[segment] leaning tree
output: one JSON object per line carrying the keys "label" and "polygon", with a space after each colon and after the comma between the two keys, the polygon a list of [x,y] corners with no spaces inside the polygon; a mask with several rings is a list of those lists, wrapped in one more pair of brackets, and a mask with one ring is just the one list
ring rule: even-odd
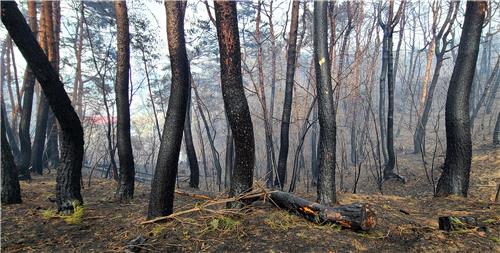
{"label": "leaning tree", "polygon": [[168,107],[155,172],[152,181],[148,212],[148,219],[171,214],[173,210],[174,189],[178,167],[179,154],[182,140],[185,118],[187,110],[190,83],[189,76],[189,65],[185,43],[184,26],[185,2],[177,1],[165,1],[165,5],[167,17],[167,33],[172,75],[171,89]]}
{"label": "leaning tree", "polygon": [[[237,14],[236,2],[232,1],[215,1],[216,26],[219,44],[221,75],[221,84],[225,110],[234,139],[235,151],[234,166],[230,186],[229,195],[234,196],[245,192],[251,190],[253,183],[253,172],[255,161],[255,148],[253,126],[247,100],[245,96],[241,70],[241,56]],[[230,203],[234,207],[239,206],[239,203]]]}
{"label": "leaning tree", "polygon": [[80,193],[80,184],[84,142],[82,125],[61,82],[58,74],[49,61],[47,57],[33,35],[26,21],[14,1],[3,1],[1,7],[1,20],[7,30],[25,59],[40,84],[45,95],[46,99],[59,123],[61,131],[61,146],[60,150],[61,154],[57,172],[56,194],[58,210],[64,212],[72,212],[75,205],[79,205],[83,203],[83,199]]}
{"label": "leaning tree", "polygon": [[487,4],[485,1],[467,2],[463,28],[460,40],[457,58],[452,74],[448,90],[445,111],[445,118],[447,149],[443,171],[438,182],[436,196],[446,196],[454,194],[466,197],[468,192],[470,171],[472,156],[471,129],[469,110],[469,96],[474,77],[476,62],[477,61],[481,34],[487,8]]}

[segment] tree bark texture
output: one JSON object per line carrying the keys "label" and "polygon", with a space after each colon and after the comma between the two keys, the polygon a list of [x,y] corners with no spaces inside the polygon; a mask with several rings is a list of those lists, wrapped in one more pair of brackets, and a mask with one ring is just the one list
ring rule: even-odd
{"label": "tree bark texture", "polygon": [[[229,194],[232,197],[251,190],[253,183],[253,173],[255,161],[255,148],[253,126],[247,100],[244,91],[241,69],[241,55],[237,15],[236,2],[232,1],[215,1],[216,26],[219,44],[221,75],[221,82],[224,105],[229,123],[233,134],[235,149],[234,170],[232,176]],[[233,208],[241,205],[238,203],[232,203]]]}
{"label": "tree bark texture", "polygon": [[41,48],[37,42],[24,18],[18,8],[16,2],[8,2],[2,2],[1,11],[2,14],[1,19],[6,28],[37,78],[45,94],[48,103],[52,109],[58,121],[62,131],[61,148],[61,160],[58,167],[57,174],[56,194],[58,211],[71,212],[74,205],[82,204],[83,200],[80,191],[81,170],[83,155],[83,128],[59,77]]}
{"label": "tree bark texture", "polygon": [[469,110],[469,96],[474,76],[480,42],[481,33],[487,7],[487,3],[483,1],[479,2],[467,2],[466,10],[463,28],[458,51],[457,59],[452,74],[448,90],[445,111],[446,132],[447,148],[443,172],[439,179],[437,187],[437,196],[445,196],[454,194],[466,197],[468,192],[470,171],[472,156],[471,129]]}
{"label": "tree bark texture", "polygon": [[172,75],[171,90],[166,118],[159,152],[151,188],[148,212],[148,219],[160,216],[165,216],[171,214],[173,210],[174,191],[178,166],[178,162],[181,145],[188,100],[189,90],[189,65],[185,43],[184,28],[184,3],[175,1],[165,1],[165,6],[167,17],[167,33]]}
{"label": "tree bark texture", "polygon": [[336,124],[335,117],[336,113],[334,108],[333,95],[330,74],[330,67],[327,36],[328,35],[327,12],[327,2],[319,1],[314,2],[314,60],[318,101],[318,112],[320,129],[319,138],[319,174],[317,190],[319,204],[329,205],[336,202],[335,174],[336,162]]}
{"label": "tree bark texture", "polygon": [[119,161],[119,171],[120,171],[118,187],[116,193],[116,198],[120,200],[125,200],[133,198],[134,192],[134,185],[135,173],[134,160],[132,148],[130,128],[129,87],[130,53],[130,46],[129,23],[127,11],[126,1],[115,1],[114,6],[116,15],[117,29],[117,65],[115,86],[117,115],[117,145]]}

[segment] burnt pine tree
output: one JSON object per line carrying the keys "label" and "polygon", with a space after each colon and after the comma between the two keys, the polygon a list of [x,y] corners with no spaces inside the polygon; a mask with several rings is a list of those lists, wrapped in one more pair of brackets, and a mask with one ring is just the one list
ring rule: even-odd
{"label": "burnt pine tree", "polygon": [[[49,106],[46,100],[45,95],[43,89],[40,93],[38,101],[35,132],[32,149],[31,162],[33,171],[41,175],[43,172],[43,154],[45,145],[47,125],[49,112]],[[50,1],[45,1],[41,3],[40,25],[39,42],[41,46],[46,53],[50,62],[52,63],[48,48],[49,44],[47,40],[47,33],[51,26],[48,26],[49,21],[48,19],[52,20],[51,12],[52,8]]]}
{"label": "burnt pine tree", "polygon": [[127,11],[126,1],[115,1],[114,5],[116,17],[117,29],[117,65],[115,86],[117,113],[117,145],[118,151],[120,176],[118,186],[116,193],[116,198],[120,200],[125,200],[133,198],[134,192],[134,184],[135,174],[134,161],[131,142],[130,127],[130,121],[129,98],[128,94],[129,88],[130,52],[130,46],[129,23]]}
{"label": "burnt pine tree", "polygon": [[[241,69],[241,56],[237,14],[236,2],[232,1],[215,1],[216,24],[219,46],[221,74],[221,83],[224,106],[231,130],[233,135],[235,148],[234,167],[230,185],[229,196],[235,196],[251,190],[253,183],[253,172],[255,161],[255,148],[253,126],[249,109],[244,90]],[[241,206],[241,203],[231,203],[231,207],[236,207]]]}
{"label": "burnt pine tree", "polygon": [[327,8],[328,2],[324,1],[316,1],[314,4],[314,62],[317,86],[318,106],[318,113],[320,129],[319,138],[319,152],[318,156],[319,162],[319,168],[317,191],[318,202],[325,205],[333,204],[336,202],[335,179],[336,155],[336,125],[335,116],[336,114],[333,99],[333,94],[330,75],[330,63],[328,49],[328,29]]}
{"label": "burnt pine tree", "polygon": [[185,146],[189,164],[190,171],[190,175],[189,186],[193,188],[199,188],[199,167],[196,152],[193,141],[191,125],[191,97],[191,87],[189,87],[188,103],[187,108],[186,117],[184,125],[184,136]]}
{"label": "burnt pine tree", "polygon": [[293,1],[292,8],[292,17],[291,21],[288,41],[287,62],[286,79],[284,99],[281,128],[280,142],[280,146],[277,171],[278,173],[275,184],[277,186],[282,190],[284,186],[286,176],[289,144],[289,131],[293,93],[293,89],[294,77],[296,66],[297,33],[298,27],[299,7],[300,1]]}
{"label": "burnt pine tree", "polygon": [[[20,176],[24,178],[30,178],[29,169],[31,162],[31,144],[30,129],[33,101],[35,81],[35,77],[28,65],[25,70],[23,88],[24,86],[23,105],[21,113],[19,127],[20,153],[20,160],[18,166]],[[34,37],[36,37],[38,28],[36,16],[36,1],[28,1],[28,18],[30,27]]]}
{"label": "burnt pine tree", "polygon": [[189,93],[189,64],[187,56],[185,41],[184,26],[185,2],[177,1],[165,1],[165,5],[167,18],[167,33],[172,75],[171,90],[165,122],[156,166],[152,182],[148,211],[148,219],[171,214],[173,210],[174,191],[176,178],[178,167],[178,162],[181,145]]}
{"label": "burnt pine tree", "polygon": [[11,150],[10,146],[7,140],[5,125],[5,119],[6,115],[2,112],[1,117],[1,177],[1,185],[2,183],[1,192],[1,204],[14,204],[22,202],[19,182],[18,177],[18,173]]}
{"label": "burnt pine tree", "polygon": [[469,185],[470,169],[472,157],[471,128],[469,110],[469,97],[474,76],[479,49],[481,33],[488,4],[484,1],[468,1],[466,7],[464,23],[459,45],[457,59],[452,74],[448,90],[445,111],[445,117],[447,148],[443,171],[438,182],[436,196],[446,196],[454,194],[466,197],[468,192]]}
{"label": "burnt pine tree", "polygon": [[61,157],[57,172],[56,194],[58,210],[64,212],[71,212],[74,205],[82,204],[83,200],[80,191],[81,185],[80,185],[82,161],[83,157],[83,130],[81,123],[61,82],[59,76],[50,63],[40,46],[37,42],[23,16],[17,7],[16,3],[12,1],[4,1],[1,6],[1,16],[2,22],[12,38],[39,82],[43,90],[48,103],[52,109],[59,123],[61,130]]}

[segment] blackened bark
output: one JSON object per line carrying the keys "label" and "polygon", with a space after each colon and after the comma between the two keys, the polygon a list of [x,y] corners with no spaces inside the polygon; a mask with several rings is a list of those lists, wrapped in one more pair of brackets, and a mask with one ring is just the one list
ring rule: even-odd
{"label": "blackened bark", "polygon": [[117,65],[115,87],[117,114],[117,145],[119,161],[119,171],[120,171],[118,187],[116,193],[116,198],[120,200],[127,200],[133,198],[134,192],[134,185],[135,173],[134,160],[131,141],[130,126],[129,89],[130,52],[130,46],[129,23],[127,11],[126,1],[115,1],[114,4],[117,26]]}
{"label": "blackened bark", "polygon": [[187,108],[188,96],[190,84],[189,75],[189,64],[186,51],[184,31],[184,3],[175,1],[165,1],[165,6],[167,17],[167,33],[172,75],[171,89],[167,113],[157,162],[151,187],[148,212],[148,219],[171,214],[173,210],[174,191],[178,166],[179,154],[181,146],[184,124]]}
{"label": "blackened bark", "polygon": [[7,140],[5,125],[5,116],[3,112],[1,115],[1,163],[2,161],[1,172],[2,187],[1,192],[1,204],[14,204],[22,202],[19,181],[18,177],[18,173],[10,147],[10,146]]}
{"label": "blackened bark", "polygon": [[319,174],[317,190],[318,198],[318,202],[325,205],[334,204],[336,201],[335,176],[336,154],[336,124],[335,117],[336,113],[334,108],[333,95],[330,74],[330,61],[328,51],[328,44],[327,37],[328,33],[327,14],[327,2],[319,1],[314,2],[314,62],[316,73],[316,78],[318,102],[318,112],[320,128],[319,147]]}
{"label": "blackened bark", "polygon": [[62,84],[57,73],[51,65],[40,46],[37,42],[24,18],[18,8],[16,2],[2,2],[1,10],[1,14],[2,21],[11,36],[37,78],[45,94],[47,101],[52,109],[58,121],[62,131],[61,148],[61,160],[57,172],[57,177],[56,194],[58,210],[71,212],[74,205],[82,204],[83,200],[80,191],[81,170],[83,155],[83,130],[80,121]]}
{"label": "blackened bark", "polygon": [[284,100],[281,128],[280,143],[280,147],[278,161],[278,169],[277,167],[278,176],[275,185],[279,187],[282,191],[284,186],[286,176],[288,155],[289,143],[289,131],[293,93],[293,87],[296,64],[297,33],[298,27],[299,7],[300,1],[293,1],[292,8],[292,14],[289,34],[288,41],[287,62],[286,78]]}
{"label": "blackened bark", "polygon": [[196,152],[193,141],[191,125],[191,88],[189,88],[188,102],[187,109],[186,117],[184,125],[184,138],[187,156],[189,164],[190,171],[190,175],[189,186],[193,188],[199,188],[199,167]]}
{"label": "blackened bark", "polygon": [[493,135],[493,144],[495,145],[499,145],[500,143],[500,110],[499,112],[496,121],[495,127]]}
{"label": "blackened bark", "polygon": [[43,91],[41,91],[39,97],[37,113],[36,122],[35,134],[33,142],[31,159],[32,169],[35,172],[41,176],[43,172],[43,153],[45,144],[46,132],[46,128],[48,119],[49,105],[48,105]]}
{"label": "blackened bark", "polygon": [[461,195],[466,197],[468,192],[472,150],[470,121],[469,110],[469,96],[474,76],[475,68],[478,56],[481,33],[487,7],[487,3],[483,1],[479,2],[467,2],[466,10],[463,28],[458,51],[457,60],[454,67],[448,90],[446,104],[445,113],[447,148],[443,172],[438,182],[437,189],[437,196],[445,196],[453,194]]}
{"label": "blackened bark", "polygon": [[[230,196],[235,196],[251,190],[253,183],[253,172],[255,161],[255,148],[253,126],[247,100],[245,96],[241,70],[241,56],[236,4],[234,1],[215,1],[216,25],[219,44],[222,92],[226,113],[233,135],[235,147],[235,163],[229,193]],[[231,203],[231,207],[239,207],[240,203]]]}
{"label": "blackened bark", "polygon": [[313,120],[311,134],[311,162],[312,186],[317,186],[318,180],[318,161],[317,150],[318,146],[317,141],[317,123],[315,122],[318,117],[318,111],[317,106],[315,106],[313,114]]}

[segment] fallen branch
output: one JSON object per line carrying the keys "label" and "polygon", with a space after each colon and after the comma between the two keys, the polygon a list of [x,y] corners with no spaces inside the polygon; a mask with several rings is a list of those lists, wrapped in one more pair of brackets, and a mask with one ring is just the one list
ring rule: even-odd
{"label": "fallen branch", "polygon": [[278,191],[273,191],[268,196],[270,202],[280,208],[284,209],[307,219],[318,224],[333,223],[338,224],[344,228],[367,231],[373,228],[376,224],[375,214],[368,204],[364,204],[356,203],[334,207],[330,207],[309,201],[289,193]]}

